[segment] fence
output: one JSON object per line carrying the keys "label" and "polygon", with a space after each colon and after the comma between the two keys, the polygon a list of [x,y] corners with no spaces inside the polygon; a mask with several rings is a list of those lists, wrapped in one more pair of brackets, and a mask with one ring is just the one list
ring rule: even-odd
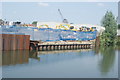
{"label": "fence", "polygon": [[2,27],[2,33],[4,33],[11,34],[9,33],[17,34],[21,34],[30,35],[30,39],[32,40],[36,40],[40,41],[38,40],[45,41],[57,41],[64,40],[62,41],[69,40],[75,40],[84,41],[96,39],[96,37],[97,31],[90,32],[92,31],[86,32],[82,32],[67,30],[57,29],[47,28],[43,28],[29,27],[17,27],[13,26],[5,27],[6,26]]}

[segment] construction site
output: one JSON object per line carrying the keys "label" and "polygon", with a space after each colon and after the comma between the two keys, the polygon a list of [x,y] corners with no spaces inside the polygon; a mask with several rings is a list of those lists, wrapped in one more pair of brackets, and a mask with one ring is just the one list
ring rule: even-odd
{"label": "construction site", "polygon": [[58,11],[61,17],[62,21],[63,22],[41,22],[37,21],[36,26],[24,26],[20,23],[22,22],[9,22],[7,26],[5,22],[2,23],[1,21],[0,31],[1,29],[1,39],[0,39],[2,44],[1,49],[2,50],[21,50],[25,49],[34,50],[54,50],[73,49],[90,48],[96,45],[99,46],[99,37],[105,29],[104,27],[96,25],[86,24],[77,24],[69,23],[67,19],[64,18],[60,10],[59,8]]}

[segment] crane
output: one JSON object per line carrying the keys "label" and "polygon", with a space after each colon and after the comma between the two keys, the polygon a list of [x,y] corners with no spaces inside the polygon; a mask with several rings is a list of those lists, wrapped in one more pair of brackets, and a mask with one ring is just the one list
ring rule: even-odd
{"label": "crane", "polygon": [[61,9],[58,9],[59,15],[60,13],[61,18],[63,21],[61,22],[65,23],[68,23],[68,20],[64,18],[60,10]]}

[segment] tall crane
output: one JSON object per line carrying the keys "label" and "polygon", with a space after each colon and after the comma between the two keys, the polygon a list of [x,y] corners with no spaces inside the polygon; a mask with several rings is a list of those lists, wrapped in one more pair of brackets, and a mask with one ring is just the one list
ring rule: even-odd
{"label": "tall crane", "polygon": [[59,8],[58,11],[61,17],[63,23],[68,23],[68,20],[64,18]]}

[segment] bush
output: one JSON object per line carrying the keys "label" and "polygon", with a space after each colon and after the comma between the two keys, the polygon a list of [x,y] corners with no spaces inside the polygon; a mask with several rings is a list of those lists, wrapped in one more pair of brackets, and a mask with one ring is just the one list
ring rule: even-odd
{"label": "bush", "polygon": [[118,29],[120,29],[120,24],[118,24]]}

